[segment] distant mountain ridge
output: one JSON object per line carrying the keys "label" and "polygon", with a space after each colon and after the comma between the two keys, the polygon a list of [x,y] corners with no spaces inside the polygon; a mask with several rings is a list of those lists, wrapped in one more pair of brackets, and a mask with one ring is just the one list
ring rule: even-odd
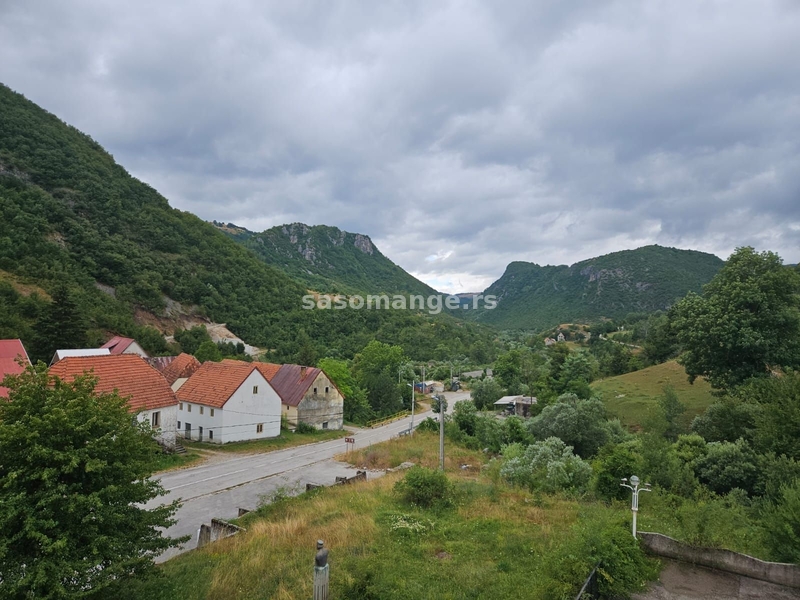
{"label": "distant mountain ridge", "polygon": [[725,262],[709,253],[650,245],[638,249],[616,252],[579,262],[569,266],[542,266],[532,263],[519,261],[510,263],[502,276],[483,292],[497,296],[499,305],[493,310],[484,310],[472,315],[479,321],[510,329],[543,329],[567,322],[620,317],[632,312],[649,312],[664,310],[691,291],[698,292],[718,271]]}
{"label": "distant mountain ridge", "polygon": [[294,223],[274,227],[259,233],[253,232],[230,223],[226,224],[214,222],[215,226],[241,244],[250,249],[266,263],[282,271],[312,290],[323,293],[365,294],[382,293],[422,294],[427,296],[439,292],[412,276],[381,253],[368,235],[346,232],[336,227],[323,225],[311,226],[301,223]]}

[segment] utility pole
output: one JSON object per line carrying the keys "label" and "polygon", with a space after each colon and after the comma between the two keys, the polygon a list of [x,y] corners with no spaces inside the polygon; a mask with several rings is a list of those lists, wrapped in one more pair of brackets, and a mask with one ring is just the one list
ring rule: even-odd
{"label": "utility pole", "polygon": [[444,399],[441,395],[438,399],[439,403],[440,425],[440,468],[443,473],[445,469],[444,448],[444,430],[445,418]]}
{"label": "utility pole", "polygon": [[412,378],[412,383],[408,384],[412,389],[411,417],[409,432],[411,434],[413,434],[414,424],[415,399],[415,382]]}

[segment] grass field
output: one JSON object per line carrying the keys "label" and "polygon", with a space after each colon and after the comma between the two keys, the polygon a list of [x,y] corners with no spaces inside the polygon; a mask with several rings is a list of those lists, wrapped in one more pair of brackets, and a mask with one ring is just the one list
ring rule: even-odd
{"label": "grass field", "polygon": [[620,419],[627,427],[634,429],[641,428],[656,407],[658,397],[662,395],[664,386],[669,383],[674,387],[680,401],[688,408],[682,416],[684,426],[688,426],[693,418],[704,411],[715,400],[711,393],[711,386],[704,380],[699,379],[689,385],[684,368],[675,361],[668,362],[630,373],[597,381],[592,384],[592,389],[600,394],[609,412]]}
{"label": "grass field", "polygon": [[[449,474],[455,500],[449,508],[425,509],[406,504],[393,493],[393,486],[405,473],[391,473],[366,483],[322,489],[267,505],[239,520],[248,532],[178,557],[158,568],[163,576],[153,581],[129,583],[105,596],[116,600],[151,599],[306,599],[312,597],[312,570],[316,539],[323,539],[330,550],[331,578],[330,599],[378,600],[414,599],[524,598],[550,600],[573,598],[598,558],[605,558],[604,576],[629,590],[643,586],[646,577],[655,577],[655,567],[634,546],[627,527],[628,512],[623,504],[590,503],[557,496],[538,496],[500,484],[487,469],[477,468],[486,458],[480,453],[468,453],[476,468],[467,470],[456,468]],[[408,460],[421,450],[424,462],[437,455],[438,439],[434,433],[419,433],[414,438],[389,441],[390,454]],[[632,570],[637,576],[624,579]]]}
{"label": "grass field", "polygon": [[343,430],[317,430],[311,433],[295,433],[281,429],[281,434],[277,437],[259,440],[254,440],[221,444],[204,443],[185,440],[179,442],[188,449],[207,450],[235,453],[253,454],[278,450],[302,445],[336,439],[346,436],[348,432]]}

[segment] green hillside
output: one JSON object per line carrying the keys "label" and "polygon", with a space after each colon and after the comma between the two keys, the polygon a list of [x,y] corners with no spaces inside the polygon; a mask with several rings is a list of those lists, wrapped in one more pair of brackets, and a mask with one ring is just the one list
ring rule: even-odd
{"label": "green hillside", "polygon": [[43,313],[49,304],[48,294],[64,283],[78,308],[76,344],[96,344],[116,333],[134,336],[148,315],[162,316],[179,302],[182,310],[225,324],[248,343],[273,350],[273,360],[293,360],[303,348],[305,357],[332,354],[348,358],[373,339],[402,345],[411,357],[419,360],[431,358],[436,347],[452,345],[453,352],[464,353],[491,345],[492,333],[441,314],[436,319],[406,311],[303,310],[301,299],[307,288],[265,262],[210,224],[189,213],[170,208],[167,200],[151,187],[129,175],[96,141],[0,84],[0,336],[21,337],[28,347],[34,345]]}
{"label": "green hillside", "polygon": [[277,226],[260,233],[256,233],[232,224],[215,224],[217,227],[254,252],[268,264],[281,270],[310,289],[324,293],[396,293],[429,295],[437,293],[434,289],[413,277],[382,254],[367,235],[345,232],[333,226],[310,226],[300,223]]}
{"label": "green hillside", "polygon": [[693,384],[689,384],[684,368],[673,360],[637,371],[597,381],[592,384],[591,388],[601,396],[609,412],[627,426],[637,429],[641,428],[657,407],[658,398],[663,394],[664,386],[670,384],[675,390],[679,399],[686,407],[686,411],[681,418],[683,425],[688,427],[694,417],[704,412],[713,401],[710,385],[704,379],[697,379]]}
{"label": "green hillside", "polygon": [[665,309],[690,291],[699,292],[724,264],[717,256],[701,252],[662,247],[654,245],[609,254],[577,263],[571,266],[542,266],[525,262],[511,262],[503,275],[483,293],[497,296],[499,305],[493,310],[485,310],[475,315],[478,320],[509,329],[543,329],[567,322],[589,322],[604,317],[612,318],[621,317],[632,312],[649,312]]}

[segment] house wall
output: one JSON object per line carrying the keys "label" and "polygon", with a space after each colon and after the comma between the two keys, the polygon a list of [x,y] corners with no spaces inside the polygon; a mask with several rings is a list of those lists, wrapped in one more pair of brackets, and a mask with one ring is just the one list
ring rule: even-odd
{"label": "house wall", "polygon": [[141,422],[146,422],[152,424],[152,413],[156,412],[160,412],[160,429],[154,437],[167,447],[174,447],[176,440],[176,435],[178,415],[178,404],[173,405],[152,410],[146,410],[137,414],[137,419]]}
{"label": "house wall", "polygon": [[149,358],[149,356],[139,344],[134,340],[121,354],[135,354],[140,356],[143,358]]}
{"label": "house wall", "polygon": [[[254,370],[221,408],[213,408],[215,415],[211,416],[212,407],[193,403],[183,402],[183,409],[178,410],[180,425],[179,430],[184,433],[187,422],[191,424],[191,439],[197,440],[199,436],[199,428],[203,427],[202,438],[204,442],[223,443],[277,437],[280,433],[281,400],[275,391],[261,374]],[[257,428],[258,424],[263,424],[263,431],[258,433]],[[255,385],[258,389],[257,393],[252,393]],[[209,438],[212,430],[214,438]]]}
{"label": "house wall", "polygon": [[288,425],[296,426],[298,421],[298,414],[297,407],[287,405],[282,403],[282,415],[286,418]]}
{"label": "house wall", "polygon": [[[297,407],[297,420],[313,425],[319,429],[341,429],[343,425],[343,396],[322,371],[317,376]],[[328,393],[324,392],[327,387]],[[313,393],[316,388],[317,392]]]}

